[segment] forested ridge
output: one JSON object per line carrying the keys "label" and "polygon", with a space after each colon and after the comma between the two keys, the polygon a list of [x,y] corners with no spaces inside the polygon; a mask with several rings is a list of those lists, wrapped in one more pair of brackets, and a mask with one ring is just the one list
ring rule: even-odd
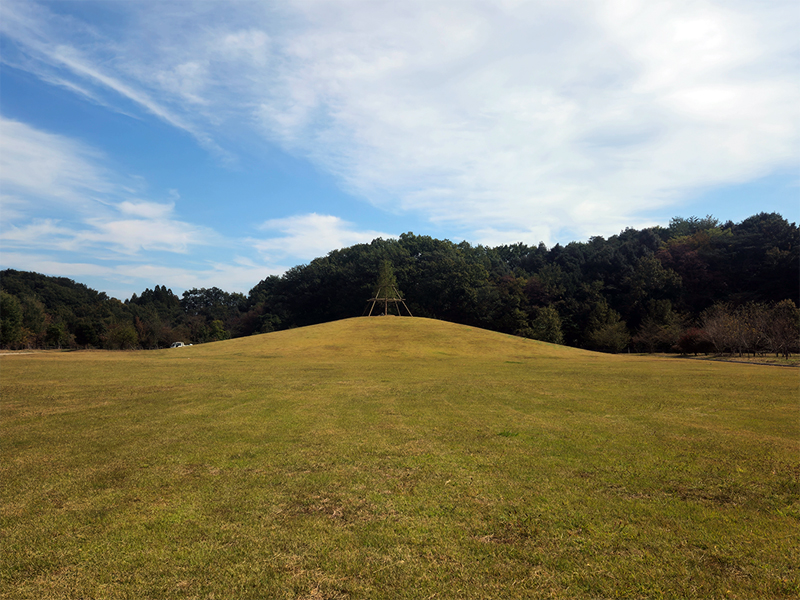
{"label": "forested ridge", "polygon": [[257,283],[246,296],[213,288],[191,289],[178,296],[161,284],[123,302],[68,279],[12,270],[0,272],[0,344],[7,348],[161,348],[175,342],[200,343],[313,324],[361,315],[376,286],[379,272],[394,279],[413,315],[445,320],[550,342],[609,352],[631,351],[730,352],[797,352],[800,291],[800,230],[776,213],[761,213],[736,224],[711,218],[674,218],[667,227],[628,229],[615,236],[555,246],[515,244],[490,248],[406,233],[393,240],[380,239],[340,249]]}

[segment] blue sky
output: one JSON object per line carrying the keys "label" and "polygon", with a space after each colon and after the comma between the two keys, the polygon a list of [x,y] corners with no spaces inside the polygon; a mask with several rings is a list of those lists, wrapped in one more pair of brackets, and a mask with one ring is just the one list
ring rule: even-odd
{"label": "blue sky", "polygon": [[341,247],[407,232],[493,246],[506,243],[561,244],[668,222],[674,216],[706,216],[738,221],[758,212],[779,212],[792,222],[800,222],[800,71],[797,33],[800,17],[795,1],[534,0],[386,2],[380,0],[179,2],[141,0],[43,2],[2,0],[0,16],[0,266],[69,277],[122,299],[158,284],[176,290],[213,286],[246,293],[258,281]]}

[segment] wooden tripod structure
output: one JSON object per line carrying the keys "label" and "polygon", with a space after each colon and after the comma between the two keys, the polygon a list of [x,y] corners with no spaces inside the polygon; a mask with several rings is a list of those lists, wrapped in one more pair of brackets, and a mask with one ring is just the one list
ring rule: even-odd
{"label": "wooden tripod structure", "polygon": [[401,305],[409,316],[413,316],[404,301],[401,297],[396,285],[384,285],[378,287],[374,297],[368,300],[367,307],[364,312],[366,313],[368,307],[369,311],[368,316],[372,316],[374,309],[378,303],[382,303],[383,307],[383,311],[382,315],[389,315],[389,305],[393,305],[399,316],[403,316],[400,310]]}

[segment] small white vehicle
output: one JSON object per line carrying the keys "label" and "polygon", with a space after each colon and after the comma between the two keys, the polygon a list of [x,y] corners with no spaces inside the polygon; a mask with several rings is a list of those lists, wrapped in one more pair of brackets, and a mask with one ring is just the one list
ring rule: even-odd
{"label": "small white vehicle", "polygon": [[170,347],[173,348],[183,347],[186,345],[182,342],[173,342]]}

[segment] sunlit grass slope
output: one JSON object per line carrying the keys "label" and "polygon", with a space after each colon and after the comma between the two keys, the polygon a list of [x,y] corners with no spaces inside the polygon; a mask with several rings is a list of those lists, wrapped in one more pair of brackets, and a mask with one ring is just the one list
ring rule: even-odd
{"label": "sunlit grass slope", "polygon": [[800,594],[798,539],[800,535],[800,434],[797,369],[595,354],[432,320],[384,317],[355,319],[207,345],[161,351],[49,353],[0,357],[2,393],[0,591],[1,598],[793,598]]}

